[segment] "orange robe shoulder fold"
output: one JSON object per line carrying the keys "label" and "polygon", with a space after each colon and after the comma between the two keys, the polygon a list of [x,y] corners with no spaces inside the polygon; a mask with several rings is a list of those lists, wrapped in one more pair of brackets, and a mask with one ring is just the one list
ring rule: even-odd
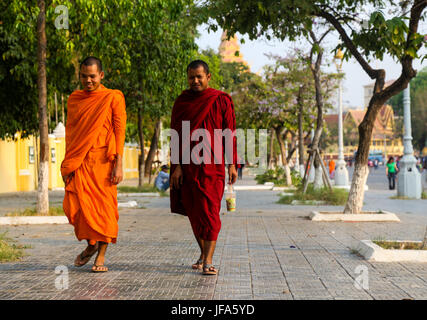
{"label": "orange robe shoulder fold", "polygon": [[117,186],[111,183],[110,178],[116,155],[123,155],[126,121],[125,99],[121,91],[108,89],[101,85],[99,89],[93,92],[81,90],[73,91],[68,100],[68,105],[66,129],[66,154],[61,166],[61,172],[63,176],[70,176],[66,183],[63,205],[64,211],[69,221],[74,227],[77,240],[88,240],[92,245],[99,241],[115,243],[118,235],[118,223]]}

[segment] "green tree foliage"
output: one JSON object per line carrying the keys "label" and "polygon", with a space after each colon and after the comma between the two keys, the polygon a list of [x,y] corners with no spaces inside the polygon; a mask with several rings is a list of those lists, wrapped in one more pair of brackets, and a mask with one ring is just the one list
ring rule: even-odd
{"label": "green tree foliage", "polygon": [[[414,147],[421,151],[424,147],[427,136],[427,109],[426,105],[427,97],[427,67],[417,73],[417,75],[410,83],[410,93],[412,132]],[[403,117],[403,91],[397,95],[391,98],[388,102],[392,107],[396,116]],[[399,133],[402,133],[400,129]]]}
{"label": "green tree foliage", "polygon": [[[272,36],[276,38],[294,40],[302,36],[307,37],[313,29],[314,19],[320,18],[339,33],[340,39],[335,49],[343,49],[345,60],[354,57],[369,77],[375,80],[374,92],[363,120],[359,126],[359,141],[353,178],[349,198],[344,210],[345,213],[360,213],[363,204],[364,186],[368,174],[367,163],[374,122],[380,109],[386,101],[403,90],[416,73],[412,66],[413,58],[420,58],[424,59],[427,55],[419,56],[419,51],[422,46],[427,46],[424,36],[419,33],[418,29],[420,20],[425,18],[424,10],[427,6],[427,1],[423,0],[405,1],[398,3],[393,1],[377,0],[361,0],[357,1],[339,0],[303,0],[299,1],[287,0],[276,1],[272,0],[259,1],[255,0],[206,0],[200,10],[205,16],[207,22],[209,17],[213,18],[231,36],[237,32],[248,35],[251,40],[264,35],[268,38]],[[402,72],[398,79],[388,87],[384,88],[386,71],[382,69],[374,69],[369,63],[373,57],[381,59],[386,52],[402,65]],[[374,7],[373,12],[366,13],[366,9]],[[390,18],[384,13],[385,9],[390,14]],[[212,25],[212,30],[217,27]]]}
{"label": "green tree foliage", "polygon": [[[16,132],[20,131],[23,137],[38,132],[37,103],[38,99],[37,90],[37,55],[36,22],[39,11],[35,0],[25,2],[14,0],[0,3],[0,97],[1,101],[0,120],[0,138],[13,137]],[[59,1],[48,1],[46,16],[46,31],[48,40],[47,55],[47,85],[50,92],[57,90],[61,92],[71,91],[71,81],[74,69],[70,61],[70,52],[67,48],[66,31],[58,32],[54,24],[56,16],[54,5]]]}
{"label": "green tree foliage", "polygon": [[249,80],[243,82],[238,85],[234,93],[233,99],[235,99],[237,119],[242,128],[271,128],[279,126],[293,131],[297,130],[298,95],[300,86],[307,88],[302,94],[300,98],[303,102],[304,106],[304,130],[309,132],[314,115],[314,89],[311,74],[308,67],[304,61],[295,56],[285,58],[274,56],[275,64],[266,66],[264,70],[264,76],[252,75]]}
{"label": "green tree foliage", "polygon": [[[47,73],[49,99],[53,101],[53,92],[69,94],[78,87],[78,63],[85,57],[91,55],[99,57],[103,62],[106,75],[104,85],[122,90],[125,94],[130,113],[141,108],[152,117],[159,117],[170,112],[172,102],[185,86],[185,67],[196,47],[194,42],[196,24],[191,14],[192,1],[188,0],[95,0],[91,1],[79,0],[52,0],[46,2],[47,12]],[[23,131],[27,134],[35,133],[37,129],[36,108],[36,57],[34,53],[36,46],[36,22],[38,10],[35,0],[23,2],[12,0],[8,3],[0,3],[0,45],[1,51],[0,78],[1,84],[0,95],[6,103],[1,105],[6,112],[1,112],[0,136],[12,135],[17,131]],[[68,29],[56,29],[55,22],[61,12],[55,12],[55,8],[60,5],[67,7]]]}
{"label": "green tree foliage", "polygon": [[200,53],[196,52],[193,57],[195,59],[200,59],[205,61],[209,66],[210,72],[212,75],[210,86],[228,93],[232,94],[245,82],[254,77],[254,74],[249,71],[249,67],[240,62],[224,62],[221,58],[220,54],[211,49],[203,50]]}

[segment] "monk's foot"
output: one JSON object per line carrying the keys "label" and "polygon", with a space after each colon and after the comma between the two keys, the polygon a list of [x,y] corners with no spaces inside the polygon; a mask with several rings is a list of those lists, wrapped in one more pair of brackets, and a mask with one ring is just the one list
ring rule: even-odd
{"label": "monk's foot", "polygon": [[108,270],[108,269],[104,264],[105,257],[103,255],[102,257],[98,255],[95,260],[94,264],[92,267],[92,272],[96,272],[94,273],[101,272],[107,272]]}
{"label": "monk's foot", "polygon": [[218,270],[211,264],[204,264],[203,266],[203,270],[202,274],[205,275],[216,275],[218,274]]}
{"label": "monk's foot", "polygon": [[105,256],[98,254],[96,257],[95,261],[94,262],[94,266],[103,266],[105,261]]}
{"label": "monk's foot", "polygon": [[94,245],[96,246],[89,246],[82,252],[76,258],[74,264],[75,266],[80,267],[86,264],[91,258],[98,250],[98,244]]}
{"label": "monk's foot", "polygon": [[192,265],[192,269],[198,269],[198,270],[202,269],[203,265],[203,260],[202,258],[198,260],[197,261],[197,262]]}
{"label": "monk's foot", "polygon": [[94,264],[92,268],[92,272],[97,273],[106,272],[108,271],[108,267],[104,266],[105,265],[100,265]]}

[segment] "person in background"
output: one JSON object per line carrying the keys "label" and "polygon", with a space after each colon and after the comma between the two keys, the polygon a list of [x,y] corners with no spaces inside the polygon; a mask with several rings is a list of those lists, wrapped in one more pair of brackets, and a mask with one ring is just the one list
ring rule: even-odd
{"label": "person in background", "polygon": [[403,156],[404,155],[400,156],[397,156],[396,165],[397,171],[400,171],[400,160]]}
{"label": "person in background", "polygon": [[240,161],[238,157],[237,169],[238,175],[238,179],[241,180],[242,180],[243,173],[243,169],[245,165],[245,163],[240,163]]}
{"label": "person in background", "polygon": [[374,169],[377,170],[378,169],[378,165],[379,163],[378,159],[374,159],[373,166],[374,164]]}
{"label": "person in background", "polygon": [[161,170],[157,176],[155,180],[155,184],[156,188],[160,191],[165,191],[169,188],[170,184],[169,175],[168,170],[169,172],[169,166],[165,165],[162,165]]}
{"label": "person in background", "polygon": [[332,180],[334,178],[335,170],[335,162],[332,158],[329,162],[329,175]]}
{"label": "person in background", "polygon": [[386,174],[388,178],[389,184],[389,188],[390,190],[394,190],[395,188],[395,184],[396,174],[398,171],[396,163],[394,160],[394,159],[391,155],[386,165]]}
{"label": "person in background", "polygon": [[419,172],[421,173],[422,171],[422,165],[421,160],[423,160],[419,157],[416,157],[417,161],[416,166]]}

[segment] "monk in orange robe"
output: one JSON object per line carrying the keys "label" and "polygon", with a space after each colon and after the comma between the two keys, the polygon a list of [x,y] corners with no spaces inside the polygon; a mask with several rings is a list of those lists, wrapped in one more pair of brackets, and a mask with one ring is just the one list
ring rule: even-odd
{"label": "monk in orange robe", "polygon": [[329,175],[332,179],[333,176],[333,172],[335,171],[335,162],[332,158],[329,162]]}
{"label": "monk in orange robe", "polygon": [[[175,130],[182,141],[179,150],[179,163],[172,163],[171,170],[171,187],[170,198],[171,212],[188,216],[195,237],[200,248],[200,256],[198,261],[191,267],[202,271],[203,275],[216,275],[219,271],[211,264],[221,226],[220,211],[225,182],[225,157],[223,151],[232,150],[231,154],[226,154],[228,159],[228,184],[234,184],[237,178],[236,164],[237,160],[237,152],[236,137],[229,139],[216,139],[215,130],[227,130],[235,132],[236,126],[234,107],[231,97],[224,92],[208,87],[211,76],[208,65],[203,61],[197,60],[190,63],[187,69],[187,78],[190,89],[184,91],[175,101],[171,118],[171,128]],[[199,154],[193,152],[199,144],[207,142],[204,138],[202,142],[196,141],[185,141],[184,124],[189,121],[189,135],[194,133],[198,130],[204,130],[210,137],[207,147],[203,153],[203,162]],[[185,160],[187,147],[192,150],[191,159],[189,163]],[[215,143],[223,144],[220,153],[215,151]]]}
{"label": "monk in orange robe", "polygon": [[76,236],[79,241],[87,239],[88,247],[75,259],[75,265],[79,267],[87,263],[94,254],[98,252],[92,271],[97,272],[105,272],[109,270],[104,264],[106,250],[109,243],[116,243],[118,232],[118,221],[117,184],[121,182],[123,178],[122,158],[124,146],[126,121],[125,99],[121,91],[108,89],[100,83],[104,76],[101,61],[94,57],[87,57],[80,66],[80,80],[84,90],[75,90],[68,99],[68,106],[66,128],[66,154],[61,166],[61,172],[65,185],[65,195],[63,203],[64,211],[69,221],[74,227]]}

